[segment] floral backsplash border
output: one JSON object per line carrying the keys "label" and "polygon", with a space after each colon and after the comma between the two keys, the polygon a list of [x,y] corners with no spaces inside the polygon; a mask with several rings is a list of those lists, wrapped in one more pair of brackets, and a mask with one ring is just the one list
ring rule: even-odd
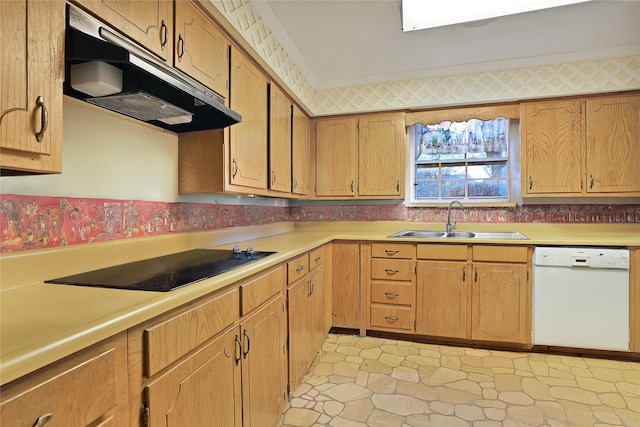
{"label": "floral backsplash border", "polygon": [[[374,221],[379,220],[421,222],[446,222],[447,208],[416,208],[400,205],[270,206],[145,201],[2,194],[0,198],[0,252],[9,252],[174,233],[210,230],[241,226],[275,223],[285,221]],[[505,208],[482,208],[468,207],[462,212],[457,213],[457,222],[489,222],[608,223],[640,223],[640,205],[595,205],[528,205]]]}

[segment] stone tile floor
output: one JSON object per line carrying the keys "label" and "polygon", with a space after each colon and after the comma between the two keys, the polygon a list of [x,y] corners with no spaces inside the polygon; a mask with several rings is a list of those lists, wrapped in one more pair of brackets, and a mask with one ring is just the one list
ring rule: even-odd
{"label": "stone tile floor", "polygon": [[284,413],[281,426],[386,427],[467,426],[480,427],[503,426],[640,426],[640,363],[561,355],[499,351],[407,342],[377,338],[329,334],[302,385],[293,391],[291,400]]}

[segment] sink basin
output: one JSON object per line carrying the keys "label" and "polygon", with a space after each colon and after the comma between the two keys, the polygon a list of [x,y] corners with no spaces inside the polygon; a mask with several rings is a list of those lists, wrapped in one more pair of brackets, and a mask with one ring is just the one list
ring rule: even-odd
{"label": "sink basin", "polygon": [[455,231],[448,233],[443,231],[425,230],[404,230],[393,234],[387,237],[394,238],[434,238],[438,239],[442,238],[447,239],[484,239],[507,240],[528,240],[528,237],[518,232],[481,232]]}

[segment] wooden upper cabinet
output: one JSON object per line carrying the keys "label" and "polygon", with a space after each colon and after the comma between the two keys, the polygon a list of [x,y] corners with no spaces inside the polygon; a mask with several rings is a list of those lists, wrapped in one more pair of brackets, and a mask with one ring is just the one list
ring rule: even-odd
{"label": "wooden upper cabinet", "polygon": [[[77,0],[83,7],[94,13],[113,27],[149,50],[163,60],[171,64],[174,43],[173,38],[173,8],[174,2],[170,0],[147,0],[143,1],[125,0]],[[185,3],[187,2],[179,1],[175,4]]]}
{"label": "wooden upper cabinet", "polygon": [[230,127],[230,183],[236,185],[261,189],[267,189],[267,127],[268,115],[267,78],[248,57],[232,45],[231,54],[231,87],[230,94],[231,108],[241,114],[243,118],[242,122]]}
{"label": "wooden upper cabinet", "polygon": [[215,26],[211,20],[192,3],[188,1],[176,1],[175,6],[175,37],[174,66],[189,75],[214,91],[224,98],[228,98],[229,70],[229,56],[230,42],[220,30]]}
{"label": "wooden upper cabinet", "polygon": [[309,186],[309,118],[297,105],[293,105],[292,155],[292,193],[300,195],[307,195]]}
{"label": "wooden upper cabinet", "polygon": [[25,1],[0,1],[0,14],[2,21],[0,28],[1,61],[0,70],[0,168],[34,172],[61,172],[62,122],[63,97],[62,90],[64,75],[63,61],[64,53],[64,1]]}
{"label": "wooden upper cabinet", "polygon": [[357,175],[357,118],[339,118],[337,119],[318,119],[315,124],[315,151],[316,159],[315,190],[316,196],[345,196],[352,197],[356,195]]}
{"label": "wooden upper cabinet", "polygon": [[640,95],[588,99],[586,103],[587,113],[587,148],[586,153],[587,193],[640,193]]}
{"label": "wooden upper cabinet", "polygon": [[360,118],[358,147],[359,151],[358,164],[358,194],[364,196],[396,196],[400,197],[403,193],[404,182],[403,178],[404,162],[404,141],[405,129],[403,112],[391,114],[366,116]]}
{"label": "wooden upper cabinet", "polygon": [[522,187],[524,195],[536,195],[548,193],[560,193],[564,195],[581,195],[584,184],[583,178],[584,152],[584,125],[583,102],[578,100],[541,102],[523,104],[522,115],[523,160]]}
{"label": "wooden upper cabinet", "polygon": [[270,84],[270,110],[269,114],[270,126],[269,151],[269,189],[282,192],[291,192],[292,137],[292,103],[286,95],[277,85]]}

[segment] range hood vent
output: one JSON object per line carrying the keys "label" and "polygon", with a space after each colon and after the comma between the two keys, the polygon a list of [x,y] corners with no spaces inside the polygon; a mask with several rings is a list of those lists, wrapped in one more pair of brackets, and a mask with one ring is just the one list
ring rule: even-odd
{"label": "range hood vent", "polygon": [[[64,94],[177,133],[201,130],[224,128],[240,122],[242,118],[239,114],[224,105],[224,99],[188,76],[165,64],[151,54],[131,42],[111,28],[73,6],[68,4],[65,49],[65,75]],[[97,70],[96,78],[100,80],[102,72],[115,70],[114,75],[108,75],[108,83],[98,82],[100,91],[107,89],[109,94],[102,96],[93,96],[83,91],[87,84],[72,85],[73,69],[75,64],[86,64],[92,62],[100,66],[87,68]],[[113,84],[112,78],[123,80]]]}

